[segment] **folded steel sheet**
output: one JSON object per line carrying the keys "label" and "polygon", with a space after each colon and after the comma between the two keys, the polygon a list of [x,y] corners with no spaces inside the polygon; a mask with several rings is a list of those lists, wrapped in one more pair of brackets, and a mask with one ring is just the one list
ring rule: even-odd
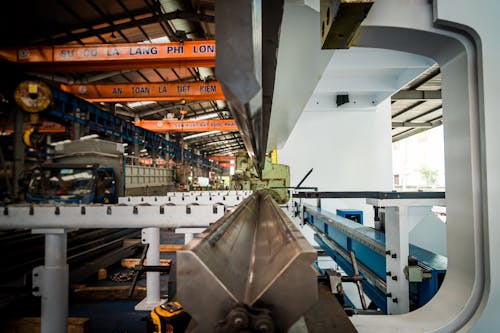
{"label": "folded steel sheet", "polygon": [[217,323],[224,319],[236,304],[244,304],[251,307],[266,308],[270,310],[276,333],[285,331],[317,301],[317,277],[311,265],[316,258],[316,253],[279,207],[266,192],[258,192],[249,197],[233,211],[225,216],[188,244],[184,250],[177,252],[177,296],[185,308],[198,324],[198,332],[207,332],[214,331]]}

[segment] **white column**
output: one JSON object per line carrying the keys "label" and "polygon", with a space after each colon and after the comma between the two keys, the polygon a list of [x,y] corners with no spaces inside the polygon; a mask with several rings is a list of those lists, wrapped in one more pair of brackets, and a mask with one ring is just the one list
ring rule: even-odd
{"label": "white column", "polygon": [[203,232],[207,229],[205,228],[193,228],[187,227],[185,228],[177,228],[175,231],[175,233],[180,233],[185,235],[185,244],[187,244],[193,239],[195,234],[198,234]]}
{"label": "white column", "polygon": [[386,207],[385,212],[386,266],[387,278],[386,276],[388,297],[387,300],[387,310],[388,314],[400,314],[409,312],[409,283],[404,274],[404,269],[407,265],[409,252],[409,238],[408,209],[407,205],[397,207]]}
{"label": "white column", "polygon": [[67,332],[68,305],[68,291],[69,279],[66,249],[67,251],[67,235],[64,229],[47,229],[43,230],[33,230],[33,233],[45,233],[45,265],[37,267],[33,270],[33,294],[36,296],[41,296],[41,333],[63,333]]}
{"label": "white column", "polygon": [[[151,310],[161,303],[160,294],[160,272],[147,272],[146,275],[146,298],[134,307],[137,310]],[[147,266],[160,266],[160,228],[144,228],[142,231],[142,244],[149,244],[149,248],[146,256],[147,262]]]}

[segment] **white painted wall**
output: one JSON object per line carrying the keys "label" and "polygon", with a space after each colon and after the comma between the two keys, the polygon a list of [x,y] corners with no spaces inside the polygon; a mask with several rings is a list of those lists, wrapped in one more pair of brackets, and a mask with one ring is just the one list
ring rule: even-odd
{"label": "white painted wall", "polygon": [[[392,173],[391,129],[390,116],[390,100],[385,100],[373,111],[358,111],[351,109],[347,111],[317,112],[306,111],[302,113],[297,123],[283,148],[278,151],[278,162],[290,165],[291,179],[291,186],[296,185],[310,168],[314,168],[313,172],[302,186],[318,186],[321,191],[391,191],[393,186]],[[342,200],[328,199],[322,201],[322,207],[333,212],[339,208],[363,209],[365,218],[365,224],[372,226],[373,220],[373,208],[365,204],[365,199],[348,199]]]}

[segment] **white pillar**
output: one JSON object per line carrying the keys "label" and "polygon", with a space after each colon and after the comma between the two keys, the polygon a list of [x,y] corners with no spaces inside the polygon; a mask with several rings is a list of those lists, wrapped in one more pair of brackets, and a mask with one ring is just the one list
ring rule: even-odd
{"label": "white pillar", "polygon": [[67,332],[68,305],[68,295],[69,277],[67,261],[67,235],[64,229],[47,229],[43,230],[33,230],[33,233],[45,233],[45,265],[37,267],[33,270],[33,294],[37,296],[41,296],[41,333],[63,333]]}
{"label": "white pillar", "polygon": [[203,232],[207,229],[206,228],[194,227],[187,227],[183,228],[178,228],[175,230],[175,234],[176,233],[184,234],[185,240],[185,244],[187,244],[193,239],[195,234],[198,234]]}
{"label": "white pillar", "polygon": [[[146,272],[146,298],[134,307],[137,310],[151,310],[161,303],[160,294],[160,272]],[[147,266],[160,266],[160,228],[144,228],[142,231],[142,244],[149,244],[149,248],[146,256],[147,262]]]}
{"label": "white pillar", "polygon": [[194,235],[193,233],[185,233],[185,244],[187,244],[193,239]]}
{"label": "white pillar", "polygon": [[408,209],[407,205],[397,207],[385,207],[385,214],[386,264],[387,278],[386,276],[388,297],[387,300],[387,314],[400,314],[409,312],[409,283],[404,274],[404,269],[407,265],[409,252],[409,238]]}

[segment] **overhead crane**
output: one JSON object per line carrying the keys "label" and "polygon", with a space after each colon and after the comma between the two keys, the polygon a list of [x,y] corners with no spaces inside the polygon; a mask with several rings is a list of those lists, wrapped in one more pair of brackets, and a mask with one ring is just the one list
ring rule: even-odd
{"label": "overhead crane", "polygon": [[153,132],[196,132],[219,131],[239,131],[234,119],[225,119],[223,120],[142,120],[135,122],[135,125]]}
{"label": "overhead crane", "polygon": [[118,83],[102,84],[81,84],[61,85],[61,89],[76,95],[92,102],[125,102],[151,100],[158,101],[174,101],[178,102],[183,101],[224,100],[225,98],[219,83],[215,81],[203,82],[199,80],[194,82],[187,82],[167,83],[161,82],[116,84]]}
{"label": "overhead crane", "polygon": [[[180,43],[142,44],[137,43],[109,45],[72,45],[25,47],[0,49],[0,58],[20,65],[22,69],[61,71],[84,71],[138,68],[173,67],[213,67],[215,58],[215,40],[187,41]],[[95,102],[102,101],[117,102],[150,100],[167,101],[206,100],[225,99],[218,82],[186,82],[184,83],[163,83],[80,85],[61,86],[63,90]],[[135,142],[145,135],[148,136],[147,132],[142,133],[136,126],[127,124],[120,118],[94,107],[77,102],[69,102],[74,99],[67,95],[55,91],[54,95],[59,107],[51,110],[51,115],[86,125],[96,130],[122,137],[129,142]],[[168,141],[153,134],[144,143],[154,150],[160,149],[162,153],[173,146]],[[90,122],[72,111],[72,107],[65,103],[78,104],[86,111],[96,117]],[[185,149],[182,158],[187,161],[196,159],[206,166],[212,163]],[[173,149],[170,153],[179,158],[182,149]],[[237,130],[233,124],[227,130]],[[202,126],[198,126],[198,131],[202,131]],[[163,142],[157,145],[155,141]]]}
{"label": "overhead crane", "polygon": [[43,46],[30,46],[18,48],[5,48],[0,50],[0,58],[20,65],[23,69],[41,71],[81,71],[104,71],[109,70],[172,67],[176,68],[189,67],[215,67],[215,41],[211,40],[202,41],[191,41],[154,44],[115,44]]}
{"label": "overhead crane", "polygon": [[[37,70],[64,71],[120,70],[131,68],[184,67],[213,67],[215,58],[215,41],[210,40],[153,44],[140,44],[136,43],[109,45],[104,44],[96,45],[71,45],[24,47],[0,49],[0,58],[18,64],[23,69]],[[218,81],[210,82],[154,83],[136,83],[126,84],[62,85],[61,89],[93,102],[125,102],[149,100],[162,101],[177,101],[181,103],[197,100],[225,100],[224,95]],[[194,131],[202,131],[205,124],[208,130],[217,130],[236,131],[237,127],[233,124],[229,124],[224,120],[225,124],[215,121],[191,126]],[[96,117],[109,118],[113,128],[109,133],[113,135],[120,135],[115,128],[115,124],[121,123],[119,118],[96,111]],[[79,122],[84,120],[75,115],[59,110],[52,110],[52,115],[61,116],[69,120]],[[143,122],[142,127],[159,132],[165,131],[169,126],[161,128]],[[187,126],[180,126],[186,129],[190,123],[182,122]],[[97,120],[94,127],[101,128]],[[166,145],[151,146],[155,149],[160,146],[170,146]],[[180,130],[175,125],[169,128]],[[129,126],[118,126],[127,129]],[[186,156],[189,161],[191,156]],[[185,154],[190,155],[189,150]]]}

